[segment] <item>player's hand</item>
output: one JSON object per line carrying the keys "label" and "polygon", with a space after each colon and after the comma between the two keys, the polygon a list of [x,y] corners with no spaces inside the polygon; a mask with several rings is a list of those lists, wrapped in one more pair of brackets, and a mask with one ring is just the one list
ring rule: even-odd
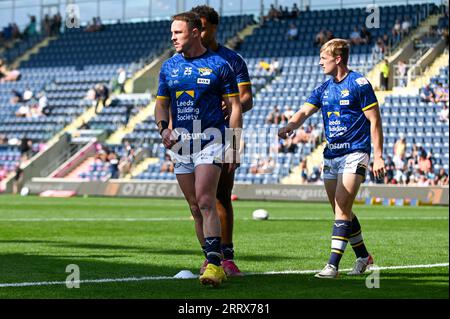
{"label": "player's hand", "polygon": [[222,110],[225,122],[226,121],[228,121],[230,116],[230,113],[224,101],[222,101]]}
{"label": "player's hand", "polygon": [[176,140],[173,135],[171,129],[167,128],[168,129],[164,129],[161,136],[162,136],[162,141],[164,145],[167,149],[169,149],[174,145],[176,144]]}
{"label": "player's hand", "polygon": [[374,176],[376,179],[380,179],[384,178],[386,172],[384,159],[381,157],[379,157],[374,159],[373,168],[373,172]]}
{"label": "player's hand", "polygon": [[278,136],[283,139],[286,139],[293,131],[292,127],[289,126],[289,123],[287,126],[280,128],[278,132]]}

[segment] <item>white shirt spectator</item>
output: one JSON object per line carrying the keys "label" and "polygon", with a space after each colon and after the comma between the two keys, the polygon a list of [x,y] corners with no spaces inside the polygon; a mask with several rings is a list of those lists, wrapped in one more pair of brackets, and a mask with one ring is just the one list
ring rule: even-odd
{"label": "white shirt spectator", "polygon": [[408,21],[410,20],[406,20],[402,22],[401,28],[402,32],[407,33],[408,33],[411,26],[410,22]]}

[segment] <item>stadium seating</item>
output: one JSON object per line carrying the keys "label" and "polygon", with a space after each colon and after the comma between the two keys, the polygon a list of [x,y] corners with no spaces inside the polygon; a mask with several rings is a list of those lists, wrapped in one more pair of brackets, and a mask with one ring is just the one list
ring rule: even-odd
{"label": "stadium seating", "polygon": [[[350,8],[348,9],[318,10],[301,12],[297,19],[293,19],[277,21],[268,21],[261,27],[255,30],[253,34],[247,37],[240,50],[242,55],[248,58],[263,57],[273,57],[310,56],[318,54],[318,47],[313,45],[315,35],[323,29],[331,30],[336,38],[348,38],[354,27],[364,25],[368,14],[364,8]],[[369,30],[374,40],[386,34],[390,35],[391,31],[396,19],[402,20],[408,16],[411,20],[411,28],[414,28],[429,15],[436,12],[438,8],[435,4],[417,4],[413,5],[391,6],[380,7],[380,28],[373,28]],[[291,22],[294,22],[298,28],[298,40],[286,41],[286,33]],[[370,54],[374,41],[372,39],[372,44],[353,46],[352,53],[359,54]]]}
{"label": "stadium seating", "polygon": [[26,51],[34,46],[45,38],[45,36],[41,35],[34,35],[36,36],[31,36],[25,39],[18,40],[13,43],[12,47],[5,50],[0,53],[0,58],[4,60],[9,64],[13,62],[16,58],[25,53]]}
{"label": "stadium seating", "polygon": [[[448,174],[449,170],[449,128],[448,123],[439,121],[439,112],[442,107],[442,103],[423,102],[418,95],[410,96],[392,95],[387,97],[381,108],[381,113],[383,122],[385,149],[384,147],[385,156],[392,156],[394,144],[398,140],[400,132],[405,135],[407,144],[407,152],[410,153],[414,143],[418,146],[423,146],[426,151],[432,153],[434,158],[434,172],[443,167]],[[440,71],[439,75],[431,79],[431,84],[439,82],[448,85],[448,67],[444,67]]]}

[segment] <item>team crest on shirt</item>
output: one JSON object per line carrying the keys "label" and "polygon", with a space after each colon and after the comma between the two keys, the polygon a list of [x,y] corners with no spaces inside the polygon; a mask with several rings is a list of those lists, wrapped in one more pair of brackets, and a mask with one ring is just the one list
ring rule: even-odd
{"label": "team crest on shirt", "polygon": [[355,81],[360,85],[358,86],[363,86],[369,84],[368,80],[365,78],[364,77],[359,77],[361,78],[357,78]]}
{"label": "team crest on shirt", "polygon": [[208,68],[199,68],[198,71],[199,69],[200,76],[207,76],[211,74],[212,73],[212,69]]}
{"label": "team crest on shirt", "polygon": [[344,98],[348,96],[349,96],[350,93],[348,89],[344,89],[346,90],[342,90],[341,93],[341,97]]}

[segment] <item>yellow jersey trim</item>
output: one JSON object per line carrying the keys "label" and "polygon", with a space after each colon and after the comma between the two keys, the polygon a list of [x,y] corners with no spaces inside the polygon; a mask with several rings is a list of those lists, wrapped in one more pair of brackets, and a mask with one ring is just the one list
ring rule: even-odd
{"label": "yellow jersey trim", "polygon": [[229,94],[224,94],[223,97],[230,97],[239,96],[239,93],[233,93]]}
{"label": "yellow jersey trim", "polygon": [[373,103],[363,108],[362,111],[368,110],[369,109],[373,107],[378,104],[378,102],[374,102],[376,103]]}
{"label": "yellow jersey trim", "polygon": [[311,107],[319,108],[313,104],[306,102],[305,101],[304,105],[313,106]]}

